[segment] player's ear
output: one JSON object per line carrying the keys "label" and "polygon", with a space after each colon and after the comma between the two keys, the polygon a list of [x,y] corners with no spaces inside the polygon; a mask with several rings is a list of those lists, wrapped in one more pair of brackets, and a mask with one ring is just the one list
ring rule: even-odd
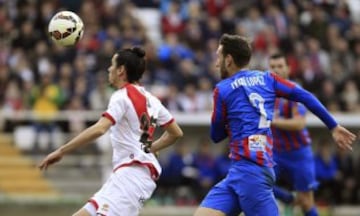
{"label": "player's ear", "polygon": [[117,75],[121,78],[123,79],[127,79],[125,66],[123,65],[122,65],[118,68],[117,72]]}
{"label": "player's ear", "polygon": [[232,56],[228,54],[227,56],[226,54],[225,60],[225,64],[226,66],[230,66],[231,62],[233,62]]}

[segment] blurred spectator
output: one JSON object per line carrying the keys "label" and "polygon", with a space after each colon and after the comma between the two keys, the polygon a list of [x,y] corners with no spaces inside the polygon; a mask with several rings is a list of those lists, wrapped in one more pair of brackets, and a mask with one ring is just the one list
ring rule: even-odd
{"label": "blurred spectator", "polygon": [[182,109],[183,110],[186,112],[198,112],[202,110],[201,107],[203,104],[200,103],[198,95],[196,91],[196,88],[194,84],[193,84],[190,83],[185,85],[183,93],[180,94],[179,98],[179,102]]}
{"label": "blurred spectator", "polygon": [[329,23],[325,12],[320,6],[315,6],[311,8],[310,13],[310,23],[307,25],[305,25],[305,30],[308,35],[315,38],[316,39],[324,45],[325,40],[322,39],[326,38],[326,31],[328,27]]}
{"label": "blurred spectator", "polygon": [[175,63],[181,60],[189,58],[192,59],[193,57],[193,52],[190,50],[185,46],[179,42],[179,37],[175,34],[169,34],[165,36],[165,40],[164,43],[159,46],[158,51],[158,57],[164,64],[166,68],[170,69],[170,70],[175,68]]}
{"label": "blurred spectator", "polygon": [[338,185],[339,174],[338,165],[332,148],[332,144],[330,138],[324,138],[319,141],[318,145],[318,149],[315,155],[315,159],[316,177],[320,184],[318,189],[315,193],[316,200],[330,204],[332,204],[336,201],[334,197],[338,196],[339,190],[337,187]]}
{"label": "blurred spectator", "polygon": [[168,94],[164,102],[164,103],[169,110],[172,111],[183,111],[183,109],[180,103],[178,95],[179,95],[178,89],[176,85],[170,85],[168,88]]}
{"label": "blurred spectator", "polygon": [[307,56],[305,56],[300,59],[300,61],[299,70],[301,82],[304,88],[312,92],[317,93],[318,89],[316,85],[316,83],[321,83],[322,78],[323,78],[321,73],[315,70],[314,66],[311,63],[311,59]]}
{"label": "blurred spectator", "polygon": [[13,44],[12,44],[14,48],[18,47],[26,50],[31,50],[34,46],[39,39],[40,41],[40,36],[38,31],[35,29],[34,28],[34,24],[30,21],[26,21],[20,25],[20,31],[16,38],[14,39]]}
{"label": "blurred spectator", "polygon": [[203,77],[198,80],[199,91],[198,89],[197,94],[197,95],[199,103],[202,106],[200,107],[201,111],[212,111],[213,103],[212,99],[213,91],[211,80],[205,77]]}
{"label": "blurred spectator", "polygon": [[100,70],[104,70],[108,68],[109,67],[109,63],[111,60],[111,58],[117,47],[116,42],[116,41],[109,39],[107,39],[103,41],[103,44],[99,52],[97,52],[97,61],[96,68]]}
{"label": "blurred spectator", "polygon": [[220,20],[216,17],[210,17],[206,20],[206,24],[204,30],[204,38],[207,40],[212,38],[217,39],[221,37],[222,32]]}
{"label": "blurred spectator", "polygon": [[[63,98],[60,90],[58,85],[54,84],[52,80],[52,74],[49,73],[41,74],[39,86],[34,86],[31,90],[30,104],[32,105],[32,109],[36,117],[34,124],[37,136],[34,146],[34,152],[39,152],[40,148],[39,143],[39,139],[40,133],[45,131],[50,138],[53,134],[55,127],[53,119],[59,110],[63,102]],[[49,142],[46,151],[52,151],[54,148],[54,139],[48,138]]]}
{"label": "blurred spectator", "polygon": [[69,128],[70,133],[72,137],[73,137],[78,134],[86,128],[86,120],[84,115],[82,115],[81,110],[83,110],[84,109],[81,98],[77,96],[73,97],[66,108],[67,111],[76,111],[74,112],[70,112],[68,116]]}
{"label": "blurred spectator", "polygon": [[0,68],[0,106],[3,107],[5,103],[6,91],[8,83],[9,84],[11,72],[10,74],[9,69],[7,66],[8,65],[1,65]]}
{"label": "blurred spectator", "polygon": [[341,88],[342,90],[344,84],[348,77],[348,73],[347,75],[346,71],[342,70],[343,68],[340,62],[336,60],[332,60],[330,64],[331,67],[329,73],[330,71],[330,75],[326,77],[331,77],[334,85],[335,89],[341,91]]}
{"label": "blurred spectator", "polygon": [[[101,70],[97,76],[97,81],[94,89],[91,90],[89,94],[90,108],[90,109],[95,110],[103,111],[106,110],[106,105],[110,98],[113,91],[107,83],[107,72]],[[83,106],[80,107],[84,108]]]}
{"label": "blurred spectator", "polygon": [[[176,203],[180,205],[188,204],[194,202],[194,194],[191,194],[199,189],[197,180],[199,173],[198,169],[195,165],[195,159],[189,148],[189,144],[187,143],[181,142],[174,145],[174,151],[170,153],[168,157],[164,166],[163,172],[160,178],[159,183],[163,188],[159,191],[163,193],[165,192],[165,196],[174,197]],[[180,189],[182,191],[186,190],[188,193],[186,194],[182,193],[178,193]]]}
{"label": "blurred spectator", "polygon": [[347,75],[348,76],[353,69],[354,61],[353,55],[351,53],[348,42],[345,39],[341,38],[337,38],[334,47],[333,45],[333,50],[330,54],[330,57],[331,61],[338,61],[341,65],[340,69],[346,78]]}
{"label": "blurred spectator", "polygon": [[354,69],[352,73],[350,75],[349,79],[354,81],[357,87],[358,87],[358,91],[360,91],[360,58],[358,58],[355,62]]}
{"label": "blurred spectator", "polygon": [[353,80],[347,80],[344,84],[344,90],[341,96],[342,101],[344,105],[344,110],[350,112],[356,112],[360,111],[359,101],[360,97],[359,93],[358,88]]}
{"label": "blurred spectator", "polygon": [[184,30],[186,25],[184,16],[181,12],[181,5],[180,1],[167,1],[169,5],[165,13],[162,18],[161,22],[162,24],[162,30],[165,35],[170,33],[174,33],[176,34],[180,33]]}
{"label": "blurred spectator", "polygon": [[196,50],[203,49],[205,45],[202,43],[204,35],[204,34],[200,25],[200,23],[194,20],[190,20],[187,25],[184,33],[184,37],[186,41],[187,41],[190,48]]}
{"label": "blurred spectator", "polygon": [[244,30],[249,38],[253,38],[257,36],[260,31],[264,29],[266,25],[265,22],[261,16],[260,12],[259,12],[258,8],[254,7],[251,7],[247,12],[247,14],[245,18],[239,23],[246,29]]}
{"label": "blurred spectator", "polygon": [[281,10],[275,5],[270,5],[267,9],[265,19],[273,28],[279,38],[283,38],[287,36],[287,32],[288,24],[285,16]]}
{"label": "blurred spectator", "polygon": [[[197,67],[191,59],[185,59],[178,63],[179,64],[176,69],[173,82],[175,83],[180,90],[185,90],[187,85],[193,85],[195,89],[194,89],[196,92],[197,84],[197,79],[201,72],[199,67]],[[187,94],[187,91],[183,93]]]}
{"label": "blurred spectator", "polygon": [[22,109],[24,105],[23,104],[23,100],[19,84],[16,80],[12,80],[8,82],[8,83],[5,90],[4,104],[2,105],[5,112],[12,112],[17,111]]}
{"label": "blurred spectator", "polygon": [[347,5],[343,3],[342,5],[341,3],[334,7],[334,8],[332,12],[332,16],[330,18],[330,23],[335,24],[339,29],[341,34],[344,35],[345,35],[350,28],[351,26],[351,19],[349,19],[350,13]]}
{"label": "blurred spectator", "polygon": [[310,63],[313,69],[314,75],[314,76],[318,78],[322,78],[326,75],[325,74],[329,73],[329,65],[330,61],[328,53],[325,52],[322,48],[319,41],[313,38],[309,38],[306,42],[308,44],[306,44],[308,49],[307,56],[309,57]]}
{"label": "blurred spectator", "polygon": [[217,16],[225,9],[228,4],[228,0],[205,0],[205,7],[207,11],[207,13],[211,16]]}
{"label": "blurred spectator", "polygon": [[220,25],[222,32],[233,34],[235,33],[236,21],[237,23],[238,19],[236,16],[236,12],[234,8],[235,7],[227,6],[226,6],[223,11],[220,18],[221,25]]}
{"label": "blurred spectator", "polygon": [[319,100],[332,112],[335,112],[340,110],[338,99],[338,96],[335,88],[335,84],[332,79],[325,79],[321,86],[321,90],[318,96]]}
{"label": "blurred spectator", "polygon": [[356,204],[357,200],[357,192],[356,187],[358,183],[355,178],[356,176],[354,172],[355,168],[354,167],[354,161],[352,157],[351,153],[345,150],[339,150],[341,151],[336,151],[336,154],[335,158],[337,165],[339,169],[339,184],[338,188],[339,194],[337,194],[336,199],[337,204],[349,203],[350,204]]}

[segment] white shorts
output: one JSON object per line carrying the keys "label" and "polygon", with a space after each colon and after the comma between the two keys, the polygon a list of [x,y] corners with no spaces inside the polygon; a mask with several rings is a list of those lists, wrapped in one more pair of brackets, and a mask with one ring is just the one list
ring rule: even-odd
{"label": "white shorts", "polygon": [[92,216],[138,216],[145,201],[150,198],[157,185],[151,177],[150,172],[145,166],[129,166],[127,167],[122,167],[116,170],[116,172],[112,174],[102,187],[89,201],[84,207]]}

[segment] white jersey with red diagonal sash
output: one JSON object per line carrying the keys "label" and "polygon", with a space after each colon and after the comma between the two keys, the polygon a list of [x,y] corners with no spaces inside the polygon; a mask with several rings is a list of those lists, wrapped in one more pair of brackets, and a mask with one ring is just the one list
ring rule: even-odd
{"label": "white jersey with red diagonal sash", "polygon": [[103,114],[103,116],[111,120],[113,124],[110,136],[113,149],[113,165],[114,171],[120,167],[132,165],[143,165],[149,168],[152,176],[154,178],[158,177],[161,172],[161,168],[154,154],[145,152],[146,142],[151,142],[154,131],[157,126],[164,126],[171,123],[173,121],[173,117],[157,98],[140,86],[131,84],[127,84],[122,88],[113,93],[109,103],[108,109]]}

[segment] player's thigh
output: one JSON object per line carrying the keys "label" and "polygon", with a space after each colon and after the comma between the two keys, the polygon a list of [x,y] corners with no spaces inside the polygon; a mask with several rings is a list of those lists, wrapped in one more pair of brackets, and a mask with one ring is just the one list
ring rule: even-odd
{"label": "player's thigh", "polygon": [[232,180],[231,186],[237,194],[240,200],[239,204],[242,210],[246,216],[275,216],[279,215],[278,210],[277,204],[274,197],[273,192],[273,188],[275,181],[275,175],[273,169],[261,166],[254,164],[249,164],[246,168],[240,167],[230,170],[229,176],[230,175]]}
{"label": "player's thigh", "polygon": [[263,182],[257,183],[252,183],[249,185],[247,187],[240,197],[240,202],[242,207],[242,211],[244,212],[246,216],[279,216],[278,208],[273,192],[272,188],[268,186]]}
{"label": "player's thigh", "polygon": [[227,180],[225,179],[220,182],[212,188],[201,203],[199,208],[196,211],[194,215],[199,216],[211,215],[218,216],[226,215],[227,216],[235,216],[240,215],[241,211],[238,198],[236,194],[227,184]]}
{"label": "player's thigh", "polygon": [[152,194],[156,187],[155,182],[151,178],[146,168],[137,166],[130,167],[121,168],[111,175],[109,179],[99,191],[91,198],[91,202],[96,206],[96,213],[108,216],[133,216],[138,215],[143,206],[144,202],[151,197]]}
{"label": "player's thigh", "polygon": [[309,159],[297,160],[299,161],[294,161],[290,164],[291,168],[289,172],[291,173],[289,173],[292,177],[293,186],[296,191],[305,192],[311,191],[315,190],[318,186],[319,184],[317,180],[316,181],[315,167],[313,158],[307,158]]}

